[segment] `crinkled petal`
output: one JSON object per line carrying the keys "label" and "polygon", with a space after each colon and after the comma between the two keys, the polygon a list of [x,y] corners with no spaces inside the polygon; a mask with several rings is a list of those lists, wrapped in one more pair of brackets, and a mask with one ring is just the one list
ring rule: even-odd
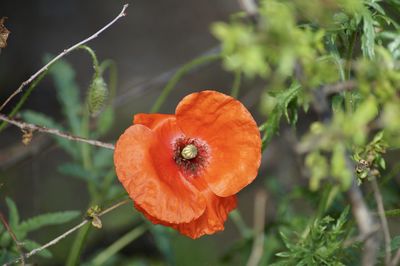
{"label": "crinkled petal", "polygon": [[133,122],[135,124],[141,124],[151,129],[154,129],[160,125],[168,119],[174,118],[175,116],[176,115],[166,114],[150,114],[141,113],[134,115]]}
{"label": "crinkled petal", "polygon": [[207,200],[207,206],[205,212],[197,219],[191,222],[187,223],[178,224],[173,227],[183,234],[195,239],[207,234],[209,235],[224,230],[224,224],[227,218],[229,212],[236,208],[237,202],[236,195],[227,197],[222,197],[216,196],[213,192],[209,191],[206,196]]}
{"label": "crinkled petal", "polygon": [[122,134],[117,142],[114,154],[114,162],[118,178],[135,203],[139,205],[149,214],[158,219],[172,223],[190,222],[202,215],[206,207],[205,199],[197,189],[183,177],[180,173],[171,156],[171,150],[163,148],[167,143],[159,141],[158,134],[164,134],[165,139],[172,139],[173,134],[182,134],[172,123],[166,123],[166,127],[158,126],[163,129],[159,133],[151,131],[148,127],[141,125],[134,125],[130,127]]}
{"label": "crinkled petal", "polygon": [[256,123],[250,113],[240,102],[233,98],[224,94],[213,91],[203,91],[198,93],[194,93],[187,96],[180,102],[176,109],[176,118],[179,126],[187,137],[199,138],[205,141],[208,145],[210,149],[210,154],[209,163],[204,172],[203,177],[207,182],[211,190],[217,195],[223,197],[234,195],[244,187],[253,181],[257,174],[261,159],[261,140],[259,131]]}
{"label": "crinkled petal", "polygon": [[221,197],[217,196],[209,190],[202,193],[207,198],[207,206],[205,212],[197,219],[193,221],[188,223],[184,223],[176,224],[166,222],[158,219],[150,215],[139,206],[135,204],[136,209],[140,211],[153,223],[171,227],[177,230],[182,234],[194,239],[195,239],[207,234],[209,235],[224,230],[224,224],[230,211],[236,208],[237,204],[237,200],[236,195],[227,197]]}

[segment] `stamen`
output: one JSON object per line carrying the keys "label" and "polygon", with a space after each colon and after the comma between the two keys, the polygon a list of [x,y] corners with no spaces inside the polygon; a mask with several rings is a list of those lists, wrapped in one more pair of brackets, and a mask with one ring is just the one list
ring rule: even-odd
{"label": "stamen", "polygon": [[209,157],[208,145],[203,141],[199,139],[190,138],[184,137],[180,137],[175,140],[173,150],[173,158],[176,163],[185,175],[196,176],[200,175],[201,172],[208,163]]}
{"label": "stamen", "polygon": [[192,144],[188,144],[182,149],[181,154],[183,158],[188,160],[192,159],[196,157],[198,153],[198,150],[196,146]]}

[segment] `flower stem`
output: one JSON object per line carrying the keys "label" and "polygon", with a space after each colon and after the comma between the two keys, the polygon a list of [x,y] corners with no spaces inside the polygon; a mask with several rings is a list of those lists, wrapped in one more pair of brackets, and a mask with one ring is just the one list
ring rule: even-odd
{"label": "flower stem", "polygon": [[245,223],[239,211],[236,209],[237,210],[233,210],[229,215],[229,216],[232,220],[238,229],[240,233],[243,238],[247,238],[251,236],[251,230]]}
{"label": "flower stem", "polygon": [[170,93],[182,77],[196,67],[197,67],[204,64],[212,62],[221,58],[221,54],[214,54],[210,55],[207,55],[196,58],[189,62],[183,65],[174,75],[168,82],[164,88],[162,92],[152,107],[150,112],[153,113],[157,113],[160,108]]}
{"label": "flower stem", "polygon": [[83,248],[84,243],[85,243],[90,231],[92,227],[91,224],[88,223],[79,230],[78,234],[75,239],[70,251],[67,261],[66,265],[69,266],[73,266],[77,265],[79,259]]}
{"label": "flower stem", "polygon": [[78,49],[82,49],[89,53],[92,59],[93,67],[96,73],[96,75],[101,74],[97,72],[100,70],[99,66],[99,62],[95,53],[93,50],[93,49],[86,45],[82,45],[77,48]]}
{"label": "flower stem", "polygon": [[235,98],[238,98],[241,82],[242,76],[241,70],[240,72],[239,70],[235,72],[235,75],[233,83],[231,92],[231,96]]}
{"label": "flower stem", "polygon": [[[89,170],[92,168],[92,164],[90,156],[90,145],[86,144],[82,144],[81,146],[81,150],[82,162],[85,170]],[[85,109],[81,123],[81,133],[84,138],[89,138],[89,111]]]}
{"label": "flower stem", "polygon": [[94,258],[92,261],[92,265],[96,266],[99,265],[103,265],[108,259],[114,255],[123,248],[135,240],[147,231],[147,226],[144,224],[142,224],[127,233],[108,247]]}

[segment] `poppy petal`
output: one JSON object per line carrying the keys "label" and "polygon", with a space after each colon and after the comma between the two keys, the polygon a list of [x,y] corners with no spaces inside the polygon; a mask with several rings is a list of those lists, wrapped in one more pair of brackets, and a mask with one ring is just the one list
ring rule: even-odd
{"label": "poppy petal", "polygon": [[[199,217],[204,211],[206,207],[206,203],[204,198],[198,190],[181,175],[173,161],[170,157],[169,150],[161,148],[166,144],[159,141],[156,133],[142,125],[133,125],[126,130],[121,136],[117,142],[114,154],[114,162],[116,169],[117,176],[132,199],[149,214],[158,219],[172,223],[176,223],[189,222]],[[173,124],[167,123],[167,127],[159,126],[164,129],[158,134],[164,134],[164,136],[176,134],[179,130],[173,127]]]}
{"label": "poppy petal", "polygon": [[207,206],[205,212],[200,217],[193,221],[188,223],[177,224],[174,228],[181,232],[181,233],[194,239],[198,238],[206,234],[212,234],[216,232],[224,230],[224,223],[226,220],[229,212],[236,208],[237,204],[237,200],[236,195],[231,196],[227,197],[222,197],[216,196],[213,192],[209,191],[207,198]]}
{"label": "poppy petal", "polygon": [[175,116],[176,115],[166,114],[150,114],[140,113],[135,115],[134,114],[133,123],[134,124],[140,124],[145,126],[151,129],[154,129],[161,124],[167,119],[174,118]]}
{"label": "poppy petal", "polygon": [[187,96],[180,102],[176,109],[176,118],[179,126],[187,137],[200,138],[206,142],[210,148],[210,154],[209,163],[204,172],[203,178],[207,181],[209,188],[217,195],[223,197],[234,195],[244,187],[253,181],[257,174],[261,159],[261,140],[259,131],[256,123],[250,113],[240,102],[233,98],[224,94],[213,91],[203,91],[198,93],[194,93]]}
{"label": "poppy petal", "polygon": [[207,203],[207,207],[204,213],[200,217],[193,221],[188,223],[175,224],[162,221],[152,216],[135,203],[135,208],[141,212],[153,223],[171,227],[177,230],[182,234],[194,239],[198,238],[206,234],[210,235],[216,232],[224,230],[224,223],[226,220],[229,212],[236,208],[237,204],[237,199],[236,195],[227,197],[221,197],[217,196],[209,190],[206,194]]}

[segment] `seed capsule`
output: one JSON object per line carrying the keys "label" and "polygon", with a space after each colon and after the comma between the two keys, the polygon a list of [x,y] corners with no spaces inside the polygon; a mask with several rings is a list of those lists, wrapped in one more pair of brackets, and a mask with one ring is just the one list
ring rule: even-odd
{"label": "seed capsule", "polygon": [[183,158],[188,160],[192,159],[196,157],[198,153],[197,147],[196,146],[192,144],[188,144],[182,149],[181,154]]}

